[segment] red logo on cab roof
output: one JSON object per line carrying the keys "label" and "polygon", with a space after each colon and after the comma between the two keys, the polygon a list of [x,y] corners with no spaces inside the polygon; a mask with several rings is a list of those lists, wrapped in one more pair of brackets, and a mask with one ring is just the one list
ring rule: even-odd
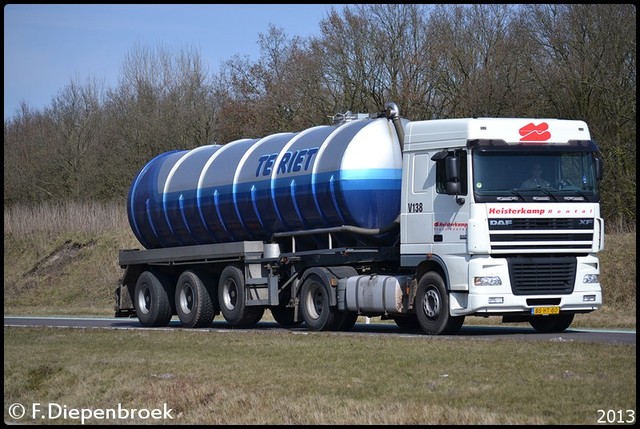
{"label": "red logo on cab roof", "polygon": [[538,124],[531,123],[526,125],[519,130],[519,132],[522,137],[519,141],[526,142],[530,142],[534,141],[538,142],[550,140],[552,134],[548,131],[549,125],[545,122]]}

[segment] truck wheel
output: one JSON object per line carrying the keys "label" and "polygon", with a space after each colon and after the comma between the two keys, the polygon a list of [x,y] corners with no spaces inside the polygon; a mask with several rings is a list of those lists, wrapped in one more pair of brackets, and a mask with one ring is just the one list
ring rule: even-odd
{"label": "truck wheel", "polygon": [[436,273],[431,272],[426,274],[420,279],[417,290],[415,301],[416,316],[420,326],[425,333],[430,335],[449,334],[456,334],[464,323],[464,316],[458,317],[454,317],[449,314],[449,297],[442,277]]}
{"label": "truck wheel", "polygon": [[241,270],[234,266],[227,266],[222,272],[219,282],[218,289],[218,298],[220,309],[225,319],[230,325],[238,327],[245,327],[253,325],[259,321],[262,317],[264,312],[264,307],[249,307],[245,305],[245,287],[244,276]]}
{"label": "truck wheel", "polygon": [[167,326],[172,318],[172,314],[173,288],[169,277],[161,273],[153,273],[150,271],[144,271],[139,277],[136,283],[134,294],[134,305],[138,319],[144,326],[151,327]]}
{"label": "truck wheel", "polygon": [[197,328],[210,326],[214,318],[214,304],[210,293],[212,282],[211,276],[205,272],[195,272],[192,270],[186,270],[180,276],[177,283],[175,297],[177,314],[184,327],[191,328]]}
{"label": "truck wheel", "polygon": [[323,282],[318,275],[312,274],[305,281],[302,286],[301,293],[300,308],[303,320],[310,330],[317,331],[335,330],[340,320],[338,319],[339,315],[336,310],[331,308],[328,292]]}
{"label": "truck wheel", "polygon": [[420,329],[420,325],[416,314],[411,314],[407,315],[403,315],[393,316],[393,319],[397,326],[404,330],[408,330],[409,331],[413,330]]}
{"label": "truck wheel", "polygon": [[574,318],[574,314],[558,314],[560,315],[536,316],[530,318],[529,323],[537,332],[544,333],[557,333],[565,331],[571,324]]}
{"label": "truck wheel", "polygon": [[346,311],[337,315],[339,320],[336,329],[338,331],[349,331],[353,328],[357,321],[358,317],[358,312]]}

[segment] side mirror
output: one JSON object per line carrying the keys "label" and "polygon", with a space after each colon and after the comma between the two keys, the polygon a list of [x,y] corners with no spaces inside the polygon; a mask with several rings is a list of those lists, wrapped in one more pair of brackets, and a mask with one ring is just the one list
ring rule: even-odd
{"label": "side mirror", "polygon": [[461,186],[459,170],[459,161],[458,157],[454,156],[450,156],[446,158],[446,162],[445,166],[446,170],[446,184],[447,194],[452,195],[459,195],[461,192]]}
{"label": "side mirror", "polygon": [[603,163],[601,158],[599,157],[595,157],[595,159],[596,177],[597,181],[601,181],[603,176]]}

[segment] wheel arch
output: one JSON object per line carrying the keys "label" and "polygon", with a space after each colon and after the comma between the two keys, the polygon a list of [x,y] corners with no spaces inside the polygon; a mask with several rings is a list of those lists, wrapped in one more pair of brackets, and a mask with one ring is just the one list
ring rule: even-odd
{"label": "wheel arch", "polygon": [[450,285],[450,281],[448,271],[444,262],[441,258],[436,255],[432,255],[429,260],[425,260],[418,265],[415,272],[416,282],[419,282],[424,275],[429,272],[435,272],[441,276],[445,284],[447,291],[451,291]]}
{"label": "wheel arch", "polygon": [[[333,287],[333,290],[327,290],[330,300],[330,306],[337,306],[337,296],[336,289],[339,279],[352,276],[358,275],[357,271],[354,267],[348,266],[335,266],[333,267],[313,267],[304,271],[300,278],[299,284],[303,284],[310,275],[316,275],[321,278],[325,287]],[[298,297],[301,290],[297,290]]]}

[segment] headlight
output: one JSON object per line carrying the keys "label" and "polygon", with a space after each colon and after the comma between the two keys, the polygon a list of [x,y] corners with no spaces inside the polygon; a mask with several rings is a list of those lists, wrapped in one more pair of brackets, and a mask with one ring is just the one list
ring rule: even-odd
{"label": "headlight", "polygon": [[481,277],[474,277],[474,285],[477,286],[498,286],[502,285],[502,283],[500,277],[496,276],[483,276]]}
{"label": "headlight", "polygon": [[597,274],[586,274],[583,278],[583,283],[599,283],[599,275]]}

